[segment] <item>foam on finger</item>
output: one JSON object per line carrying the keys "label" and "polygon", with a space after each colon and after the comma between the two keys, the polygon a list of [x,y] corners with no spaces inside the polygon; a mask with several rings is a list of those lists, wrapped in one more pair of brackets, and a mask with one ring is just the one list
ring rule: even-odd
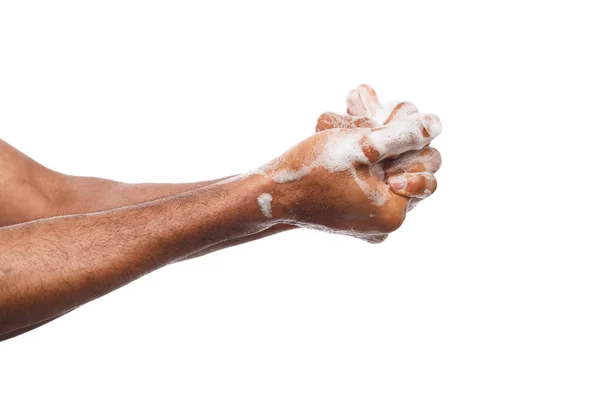
{"label": "foam on finger", "polygon": [[347,113],[352,116],[366,117],[372,119],[379,125],[384,125],[394,121],[408,116],[417,113],[418,109],[413,103],[392,101],[392,102],[381,103],[378,98],[375,91],[372,87],[363,84],[356,89],[349,92],[347,96]]}
{"label": "foam on finger", "polygon": [[374,89],[368,85],[362,84],[357,89],[358,95],[365,111],[365,116],[372,118],[376,115],[378,111],[382,109],[382,107]]}
{"label": "foam on finger", "polygon": [[352,116],[359,116],[361,117],[366,116],[366,111],[362,102],[359,94],[357,90],[353,90],[348,93],[346,101],[347,103],[347,113]]}
{"label": "foam on finger", "polygon": [[374,118],[376,121],[382,125],[385,125],[396,120],[407,117],[407,116],[418,113],[418,109],[413,103],[409,102],[389,102],[384,104]]}
{"label": "foam on finger", "polygon": [[405,118],[397,120],[389,124],[379,128],[374,128],[372,134],[367,137],[367,144],[380,153],[380,158],[384,158],[399,155],[408,151],[422,149],[441,133],[442,127],[441,123],[438,117],[432,114],[414,114]]}
{"label": "foam on finger", "polygon": [[376,123],[372,120],[366,117],[358,117],[341,115],[331,112],[327,112],[318,117],[316,128],[316,133],[325,130],[337,128],[341,128],[345,129],[348,128],[371,127],[376,126]]}
{"label": "foam on finger", "polygon": [[423,199],[428,197],[435,192],[437,185],[437,181],[432,173],[428,172],[419,172],[417,173],[405,173],[393,176],[388,179],[388,182],[393,192],[398,195],[413,198]]}
{"label": "foam on finger", "polygon": [[410,151],[402,154],[395,159],[391,161],[386,162],[384,166],[385,172],[389,175],[399,172],[421,172],[425,171],[434,173],[438,171],[442,162],[440,153],[435,149],[431,147],[426,147],[422,149]]}

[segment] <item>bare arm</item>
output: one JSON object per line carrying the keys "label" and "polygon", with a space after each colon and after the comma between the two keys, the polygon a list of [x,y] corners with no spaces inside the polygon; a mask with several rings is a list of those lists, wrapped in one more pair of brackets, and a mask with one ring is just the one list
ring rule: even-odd
{"label": "bare arm", "polygon": [[[314,135],[262,168],[262,175],[246,177],[223,184],[203,183],[176,185],[130,185],[93,178],[56,179],[57,175],[15,151],[0,159],[0,178],[20,192],[11,197],[14,201],[24,192],[29,202],[21,203],[0,198],[0,226],[52,215],[82,213],[139,202],[193,188],[198,189],[146,203],[92,214],[71,215],[0,228],[0,340],[28,331],[166,264],[245,242],[251,237],[258,238],[299,225],[354,236],[372,242],[379,242],[402,223],[411,198],[423,199],[434,191],[436,183],[432,174],[439,168],[439,153],[429,148],[423,149],[439,132],[441,125],[435,116],[422,114],[408,117],[383,127],[362,118],[341,121],[350,124],[348,129],[331,129]],[[259,196],[273,195],[272,210],[257,212]],[[82,189],[83,197],[69,197],[74,192],[60,190],[66,187]],[[61,204],[62,210],[47,208],[52,203]],[[11,180],[14,171],[26,173]],[[333,117],[328,113],[322,122]]]}
{"label": "bare arm", "polygon": [[0,334],[4,334],[54,317],[107,293],[162,266],[219,243],[262,231],[271,225],[260,211],[255,199],[267,188],[268,183],[261,177],[254,176],[221,185],[216,185],[148,203],[97,213],[52,218],[0,228]]}
{"label": "bare arm", "polygon": [[[217,178],[213,180],[185,183],[152,183],[130,184],[102,178],[65,175],[49,169],[33,160],[4,141],[0,140],[0,227],[51,217],[98,212],[142,203],[206,187],[232,177]],[[192,258],[227,247],[241,244],[294,228],[292,225],[279,224],[257,234],[231,240],[231,243],[221,243],[209,249],[202,249],[187,258]]]}
{"label": "bare arm", "polygon": [[[100,178],[68,176],[63,176],[62,181],[63,190],[65,194],[58,208],[54,211],[55,215],[62,215],[86,213],[109,210],[115,208],[137,204],[166,197],[196,189],[204,188],[223,181],[232,177],[226,177],[213,180],[189,183],[176,183],[172,184],[158,183],[128,184]],[[245,243],[295,228],[295,226],[287,224],[278,224],[258,233],[229,240],[200,250],[190,255],[186,259],[194,258],[203,255],[225,248]]]}
{"label": "bare arm", "polygon": [[[51,170],[33,160],[4,141],[0,139],[0,227],[12,225],[50,217],[103,211],[124,206],[137,204],[204,187],[221,181],[227,178],[200,182],[168,184],[159,183],[137,184],[128,184],[100,178],[69,176]],[[187,257],[193,258],[228,247],[240,244],[294,228],[292,225],[279,224],[256,234],[233,239],[201,250]],[[0,335],[0,342],[39,327],[63,315],[65,313]]]}

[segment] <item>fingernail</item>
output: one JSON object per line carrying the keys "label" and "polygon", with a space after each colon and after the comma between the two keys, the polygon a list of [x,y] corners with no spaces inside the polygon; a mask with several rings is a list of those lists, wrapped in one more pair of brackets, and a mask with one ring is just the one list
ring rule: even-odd
{"label": "fingernail", "polygon": [[393,176],[388,179],[388,182],[391,187],[395,190],[404,190],[407,186],[407,179],[403,176],[399,175],[397,176]]}

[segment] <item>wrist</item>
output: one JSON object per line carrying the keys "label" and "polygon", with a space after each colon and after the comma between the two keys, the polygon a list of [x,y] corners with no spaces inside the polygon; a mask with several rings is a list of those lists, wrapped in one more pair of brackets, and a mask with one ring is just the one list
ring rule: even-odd
{"label": "wrist", "polygon": [[266,220],[275,224],[282,223],[293,223],[295,218],[295,209],[300,200],[300,196],[297,186],[293,183],[281,183],[275,182],[266,177],[261,176],[260,193],[257,194],[255,202],[260,213]]}
{"label": "wrist", "polygon": [[301,198],[297,185],[293,182],[283,183],[279,183],[274,181],[264,174],[247,174],[241,176],[233,182],[239,189],[249,208],[251,217],[255,221],[271,225],[286,223],[290,224],[294,223],[295,209]]}

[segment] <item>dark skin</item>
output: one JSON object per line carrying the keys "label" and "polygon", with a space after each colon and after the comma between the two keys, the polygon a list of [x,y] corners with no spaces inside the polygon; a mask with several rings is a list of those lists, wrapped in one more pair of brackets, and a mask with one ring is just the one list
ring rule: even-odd
{"label": "dark skin", "polygon": [[[31,330],[167,264],[194,257],[302,226],[349,234],[375,243],[402,225],[411,197],[424,198],[427,191],[435,190],[435,180],[418,176],[410,177],[408,186],[397,194],[384,182],[391,174],[407,174],[407,169],[398,170],[394,152],[380,160],[391,173],[380,179],[369,175],[372,162],[357,163],[355,169],[388,197],[385,206],[374,206],[347,171],[331,172],[318,167],[302,179],[283,183],[273,182],[274,168],[263,175],[250,175],[231,180],[224,178],[212,181],[181,184],[126,184],[102,179],[67,176],[44,167],[0,140],[0,227],[0,270],[0,341]],[[324,130],[299,144],[277,159],[278,170],[296,168],[316,153],[334,130]],[[265,192],[273,196],[271,217],[264,216],[255,200]],[[414,162],[411,167],[413,171],[436,168],[432,163]],[[350,128],[348,135],[357,133]]]}
{"label": "dark skin", "polygon": [[[0,227],[9,226],[56,216],[90,213],[143,203],[205,187],[227,178],[201,182],[174,184],[127,184],[99,178],[69,176],[47,169],[0,139],[0,174],[3,178],[0,193]],[[233,246],[295,228],[293,225],[280,224],[248,237],[235,238],[199,251],[187,258],[194,258],[227,247]],[[0,341],[14,337],[43,325],[70,311],[70,309],[59,315],[0,335]],[[0,277],[9,267],[0,265]]]}

